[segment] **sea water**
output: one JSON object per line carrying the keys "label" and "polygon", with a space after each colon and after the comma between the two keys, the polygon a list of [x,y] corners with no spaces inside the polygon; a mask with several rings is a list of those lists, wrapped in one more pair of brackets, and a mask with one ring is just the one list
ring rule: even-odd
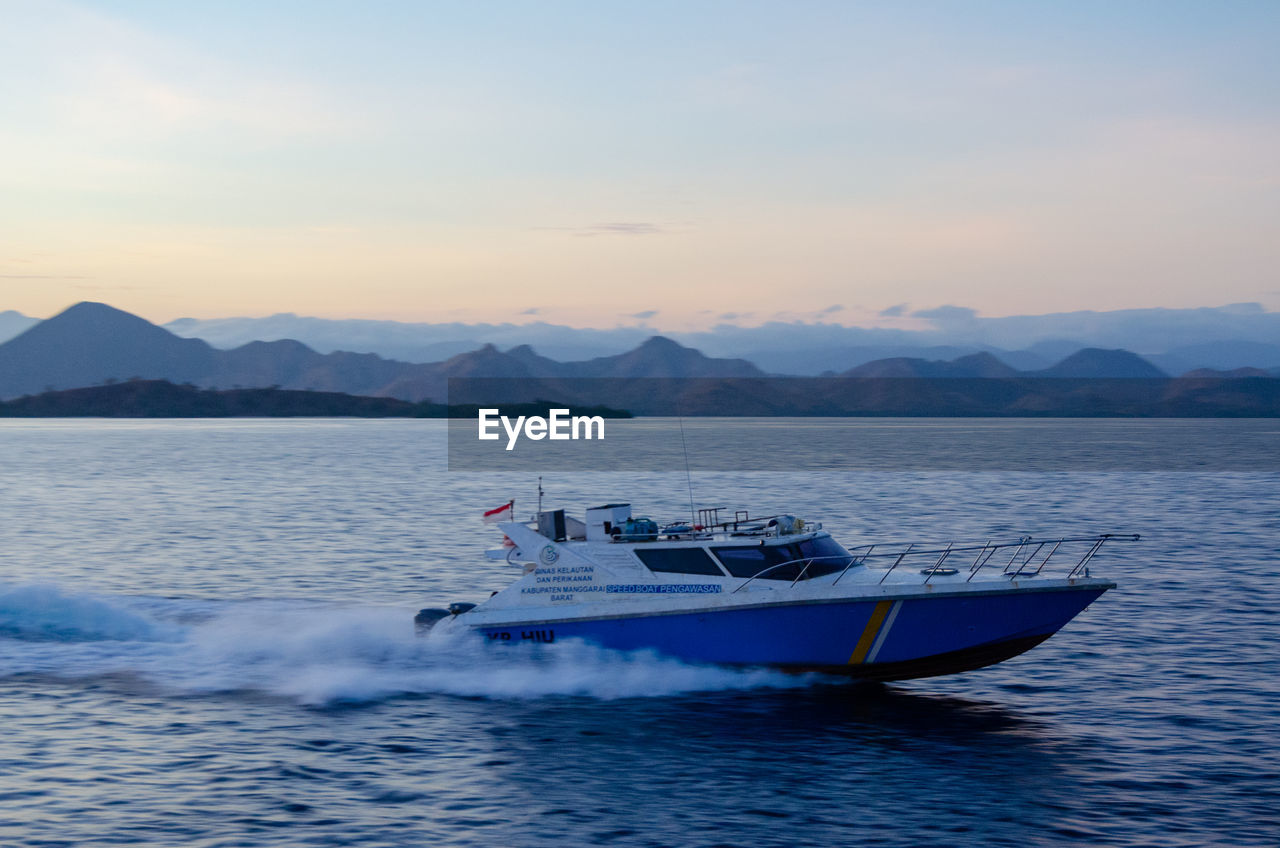
{"label": "sea water", "polygon": [[[752,472],[748,455],[739,470],[693,474],[697,504],[815,517],[849,546],[879,539],[937,541],[1109,532],[1142,534],[1142,542],[1106,545],[1091,570],[1120,584],[1052,639],[1015,660],[964,675],[874,686],[775,671],[698,666],[647,653],[618,654],[571,642],[516,646],[415,638],[411,618],[418,607],[482,600],[517,577],[517,569],[482,555],[500,539],[478,516],[514,497],[520,515],[536,507],[537,474],[446,472],[443,421],[91,421],[0,422],[0,844],[11,846],[525,845],[732,846],[983,844],[1178,845],[1280,843],[1280,674],[1277,635],[1280,480],[1275,472],[1101,471]],[[684,474],[637,472],[543,474],[548,507],[624,500],[657,519],[687,517],[689,493]],[[1259,423],[1220,421],[1200,431],[1216,450],[1259,439]],[[862,421],[830,421],[824,439],[855,438]],[[1143,441],[1180,422],[1142,422]]]}

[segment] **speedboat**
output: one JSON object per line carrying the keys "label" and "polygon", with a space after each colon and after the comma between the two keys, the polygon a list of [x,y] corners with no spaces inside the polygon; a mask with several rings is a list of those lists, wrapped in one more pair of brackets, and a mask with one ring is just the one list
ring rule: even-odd
{"label": "speedboat", "polygon": [[942,675],[984,667],[1021,654],[1049,638],[1116,583],[1090,575],[1089,565],[1107,540],[1138,540],[1138,535],[1105,535],[930,545],[877,543],[845,548],[818,524],[785,514],[753,518],[746,512],[704,508],[688,521],[665,524],[632,515],[631,505],[618,503],[589,508],[579,520],[560,510],[541,511],[527,522],[509,521],[498,524],[507,546],[502,556],[523,569],[520,578],[482,603],[421,610],[416,619],[420,633],[474,632],[491,643],[518,644],[578,639],[621,651],[650,650],[693,662],[776,667],[886,681]]}

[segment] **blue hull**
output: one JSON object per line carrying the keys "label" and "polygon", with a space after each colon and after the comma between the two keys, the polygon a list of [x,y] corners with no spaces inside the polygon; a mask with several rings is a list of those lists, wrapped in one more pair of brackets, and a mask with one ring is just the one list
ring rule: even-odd
{"label": "blue hull", "polygon": [[686,660],[711,663],[763,665],[834,672],[868,679],[889,680],[940,675],[985,666],[1024,652],[1054,634],[1107,589],[1085,588],[959,596],[925,596],[896,600],[785,604],[738,609],[542,623],[513,627],[480,627],[489,640],[549,642],[578,637],[613,650],[651,649]]}

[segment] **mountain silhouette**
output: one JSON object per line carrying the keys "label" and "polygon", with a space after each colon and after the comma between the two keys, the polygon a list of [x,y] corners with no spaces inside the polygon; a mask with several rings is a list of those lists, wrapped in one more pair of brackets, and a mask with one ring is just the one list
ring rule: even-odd
{"label": "mountain silhouette", "polygon": [[653,336],[634,350],[614,356],[601,357],[577,363],[570,363],[570,373],[566,376],[596,378],[700,378],[705,377],[738,378],[763,377],[765,373],[747,360],[711,358],[694,349],[685,347],[667,337]]}
{"label": "mountain silhouette", "polygon": [[39,319],[28,317],[14,310],[0,311],[0,343],[10,340],[39,322]]}
{"label": "mountain silhouette", "polygon": [[442,362],[408,366],[394,379],[371,394],[376,394],[415,400],[431,399],[442,400],[448,397],[448,382],[449,378],[466,379],[496,379],[529,380],[532,375],[520,360],[500,351],[493,344],[487,344],[477,350],[456,355]]}
{"label": "mountain silhouette", "polygon": [[1166,378],[1170,376],[1138,355],[1123,349],[1107,350],[1096,348],[1085,348],[1074,353],[1049,368],[1033,372],[1023,372],[1027,376],[1054,378],[1100,379],[1120,378],[1133,379],[1137,378],[1150,379]]}
{"label": "mountain silhouette", "polygon": [[0,396],[12,396],[43,391],[47,388],[75,388],[113,380],[126,380],[133,377],[170,379],[179,382],[198,380],[213,369],[216,352],[209,344],[197,339],[184,339],[131,314],[101,303],[81,302],[34,326],[0,346]]}
{"label": "mountain silhouette", "polygon": [[[662,336],[651,337],[630,352],[562,363],[522,345],[503,352],[491,344],[432,363],[406,363],[371,354],[340,351],[323,354],[295,340],[253,342],[222,351],[198,339],[183,338],[128,313],[103,304],[85,302],[72,307],[0,345],[0,398],[125,382],[137,378],[224,389],[270,387],[422,401],[488,402],[492,398],[525,403],[548,397],[576,403],[601,403],[646,414],[960,414],[1086,415],[1091,414],[1273,414],[1278,386],[1260,370],[1198,371],[1176,380],[1139,355],[1120,349],[1085,348],[1044,369],[1018,371],[986,351],[949,360],[895,357],[864,363],[824,382],[767,375],[748,360],[711,357]],[[448,398],[449,380],[473,380],[467,398]]]}
{"label": "mountain silhouette", "polygon": [[1018,371],[1002,362],[990,353],[981,352],[946,361],[934,361],[915,358],[897,357],[873,361],[848,370],[839,376],[858,378],[1006,378],[1018,376]]}
{"label": "mountain silhouette", "polygon": [[1049,368],[1019,372],[985,351],[947,361],[900,357],[877,360],[859,365],[838,376],[850,378],[884,378],[888,379],[911,378],[931,379],[942,378],[980,378],[984,379],[1035,378],[1111,379],[1122,378],[1160,379],[1170,376],[1136,354],[1125,350],[1107,350],[1088,348],[1074,352]]}
{"label": "mountain silhouette", "polygon": [[416,364],[385,359],[377,355],[340,351],[322,354],[295,340],[258,341],[221,351],[198,339],[182,338],[137,316],[101,303],[83,302],[39,323],[0,346],[0,398],[138,379],[161,379],[207,387],[273,387],[393,397],[416,402],[430,398],[444,399],[449,378],[484,378],[530,381],[585,377],[608,378],[655,377],[758,377],[764,373],[746,360],[713,358],[662,337],[653,337],[628,353],[576,362],[555,362],[524,346],[504,353],[491,344],[435,363]]}
{"label": "mountain silhouette", "polygon": [[564,363],[540,355],[528,344],[515,347],[507,351],[507,355],[521,364],[530,375],[542,378],[567,377],[572,369]]}
{"label": "mountain silhouette", "polygon": [[387,360],[372,354],[319,354],[297,341],[255,342],[227,351],[215,349],[202,340],[182,338],[131,314],[100,303],[81,302],[0,345],[0,399],[55,389],[70,389],[133,379],[161,379],[210,387],[280,387],[378,395],[385,386],[418,366]]}

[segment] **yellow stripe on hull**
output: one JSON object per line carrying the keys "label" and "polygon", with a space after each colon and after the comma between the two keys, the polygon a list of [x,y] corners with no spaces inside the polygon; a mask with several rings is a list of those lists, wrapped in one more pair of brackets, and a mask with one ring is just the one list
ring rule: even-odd
{"label": "yellow stripe on hull", "polygon": [[873,610],[869,620],[849,660],[849,664],[863,664],[875,640],[876,636],[894,602],[886,600],[878,602]]}

